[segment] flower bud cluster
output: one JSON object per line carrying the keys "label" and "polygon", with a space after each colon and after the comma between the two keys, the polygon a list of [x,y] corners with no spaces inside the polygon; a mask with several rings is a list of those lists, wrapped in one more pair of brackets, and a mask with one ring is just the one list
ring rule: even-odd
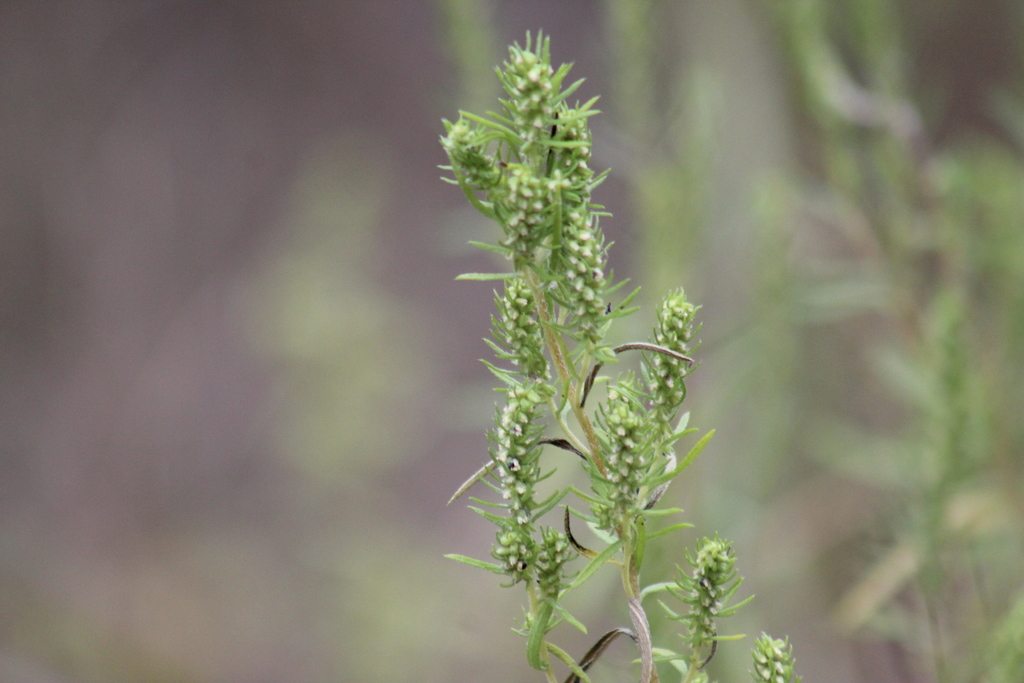
{"label": "flower bud cluster", "polygon": [[588,112],[569,109],[564,102],[559,105],[556,122],[553,124],[552,147],[547,165],[550,178],[564,181],[561,199],[564,213],[579,212],[588,212],[591,207],[590,203],[591,191],[601,180],[594,181],[594,174],[589,167],[591,152],[590,134],[588,124]]}
{"label": "flower bud cluster", "polygon": [[792,653],[792,649],[787,640],[776,640],[764,633],[756,640],[752,653],[755,669],[751,672],[754,683],[800,683],[802,677],[795,675],[794,670],[795,659]]}
{"label": "flower bud cluster", "polygon": [[532,47],[528,36],[526,48],[513,45],[499,77],[509,97],[503,101],[507,116],[491,122],[464,117],[453,123],[446,122],[447,135],[441,139],[459,183],[480,211],[497,221],[504,233],[499,243],[518,268],[533,267],[544,280],[556,283],[552,290],[558,304],[568,313],[567,330],[597,362],[613,362],[614,354],[602,343],[608,320],[606,316],[606,247],[591,200],[592,189],[602,180],[590,170],[591,140],[588,124],[592,102],[570,108],[565,99],[576,84],[562,92],[562,82],[570,67],[565,64],[556,71],[551,67],[549,41],[541,36]]}
{"label": "flower bud cluster", "polygon": [[[685,398],[686,390],[684,379],[690,370],[689,362],[654,352],[645,365],[645,375],[649,388],[653,406],[652,416],[657,423],[666,425],[670,423]],[[693,335],[693,319],[698,308],[688,302],[682,289],[677,289],[669,294],[662,302],[658,314],[658,322],[654,331],[654,340],[657,345],[685,355]]]}
{"label": "flower bud cluster", "polygon": [[528,528],[517,524],[513,519],[500,524],[496,536],[496,541],[492,549],[492,556],[499,561],[507,574],[516,582],[527,579],[536,553],[536,544]]}
{"label": "flower bud cluster", "polygon": [[633,396],[628,380],[609,392],[608,402],[602,407],[601,418],[604,433],[605,461],[608,470],[607,477],[610,487],[605,498],[610,504],[596,506],[594,511],[603,529],[613,529],[622,517],[631,513],[641,506],[638,496],[641,486],[649,474],[651,466],[651,449],[646,446],[646,429],[641,406]]}
{"label": "flower bud cluster", "polygon": [[490,193],[500,185],[501,177],[495,158],[491,155],[485,153],[485,146],[481,139],[481,133],[467,119],[461,118],[454,123],[444,122],[449,135],[441,137],[441,143],[448,155],[452,166],[470,188]]}
{"label": "flower bud cluster", "polygon": [[[571,284],[564,297],[569,302],[575,302],[576,316],[585,315],[588,308],[603,309],[601,293],[607,285],[603,271],[605,266],[606,254],[602,235],[591,212],[590,197],[594,175],[588,165],[590,158],[590,136],[586,116],[575,116],[563,104],[554,139],[560,142],[582,143],[576,146],[558,148],[550,175],[560,183],[561,193],[562,246],[553,253],[551,267],[557,276],[565,276]],[[593,303],[584,304],[584,312],[579,309],[580,301]]]}
{"label": "flower bud cluster", "polygon": [[557,600],[562,589],[566,584],[564,580],[564,564],[574,556],[575,552],[572,548],[565,534],[552,527],[543,528],[536,559],[536,572],[542,598],[549,598]]}
{"label": "flower bud cluster", "polygon": [[522,140],[521,151],[528,156],[537,154],[550,138],[549,128],[552,124],[556,98],[559,94],[560,84],[554,81],[555,73],[546,54],[546,42],[538,40],[537,52],[531,52],[529,42],[525,50],[516,45],[510,48],[510,60],[505,62],[503,70],[498,73],[509,99],[505,104],[510,117]]}
{"label": "flower bud cluster", "polygon": [[589,199],[589,186],[594,174],[589,167],[591,156],[591,136],[586,116],[573,116],[573,112],[563,104],[558,114],[556,134],[553,138],[559,142],[580,143],[560,148],[558,160],[554,168],[572,181],[573,190],[581,193],[578,199],[582,203]]}
{"label": "flower bud cluster", "polygon": [[528,164],[509,164],[505,187],[501,198],[494,203],[507,233],[501,244],[510,249],[515,256],[532,262],[535,248],[550,242],[551,231],[543,228],[551,223],[551,216],[559,200],[559,192],[569,186],[565,179],[546,179],[537,175]]}
{"label": "flower bud cluster", "polygon": [[492,316],[493,336],[503,343],[506,351],[492,344],[499,358],[509,360],[519,368],[521,373],[534,378],[545,379],[549,377],[547,360],[544,355],[544,340],[542,328],[536,317],[536,303],[533,293],[522,278],[517,276],[506,280],[503,296],[495,295],[495,300],[498,316]]}
{"label": "flower bud cluster", "polygon": [[502,563],[508,573],[517,581],[526,577],[536,552],[536,544],[533,538],[532,512],[535,507],[534,486],[540,478],[539,443],[541,427],[534,424],[541,413],[551,389],[546,384],[529,383],[514,385],[507,390],[507,401],[496,417],[496,425],[490,434],[492,458],[496,465],[494,473],[499,482],[502,497],[509,516],[500,522],[492,555]]}
{"label": "flower bud cluster", "polygon": [[565,280],[558,292],[559,299],[575,316],[578,338],[593,347],[600,343],[604,335],[606,305],[603,293],[608,284],[604,271],[607,257],[603,234],[597,226],[594,218],[578,211],[570,211],[563,229],[563,246],[558,259]]}
{"label": "flower bud cluster", "polygon": [[686,576],[681,569],[676,580],[676,587],[670,589],[675,596],[690,606],[689,613],[681,617],[689,626],[689,641],[692,647],[698,649],[714,640],[717,635],[715,619],[731,615],[736,608],[729,608],[728,603],[742,582],[734,569],[735,559],[732,554],[731,543],[720,539],[716,536],[712,539],[704,538],[699,542],[696,557],[686,556],[693,570],[692,577]]}

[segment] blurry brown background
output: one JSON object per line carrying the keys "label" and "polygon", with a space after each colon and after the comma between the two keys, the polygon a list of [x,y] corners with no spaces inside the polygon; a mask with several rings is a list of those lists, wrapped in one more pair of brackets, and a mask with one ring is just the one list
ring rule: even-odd
{"label": "blurry brown background", "polygon": [[[704,308],[702,365],[691,384],[689,401],[696,425],[719,430],[688,488],[674,492],[702,533],[729,533],[756,601],[740,630],[791,636],[805,681],[911,680],[901,654],[880,641],[848,638],[830,616],[843,586],[855,577],[831,545],[874,513],[869,488],[821,475],[801,459],[754,467],[763,437],[745,408],[730,407],[728,335],[746,325],[754,297],[754,188],[766,177],[797,164],[806,141],[791,109],[780,49],[762,3],[726,0],[656,4],[664,19],[651,39],[673,48],[659,57],[651,102],[662,105],[658,84],[685,72],[711,83],[700,234],[678,235],[696,250],[675,267],[651,266],[635,182],[672,130],[637,130],[616,44],[613,2],[230,1],[0,2],[0,680],[15,683],[127,681],[250,682],[531,680],[513,624],[520,591],[499,591],[497,578],[441,559],[445,551],[487,557],[492,529],[461,505],[443,506],[449,495],[486,457],[485,431],[495,402],[484,367],[491,286],[452,281],[459,272],[494,269],[485,256],[465,248],[466,239],[489,239],[490,227],[467,209],[461,193],[439,181],[441,118],[496,106],[491,70],[510,42],[542,27],[553,38],[554,62],[573,61],[584,99],[601,93],[603,114],[595,123],[597,165],[614,171],[597,196],[616,217],[606,221],[614,267],[650,292],[634,329],[643,336],[652,300],[666,287],[683,285]],[[1011,3],[908,2],[900,4],[916,39],[909,57],[922,91],[942,100],[928,124],[938,140],[987,129],[982,94],[1020,77],[1020,9]],[[842,349],[812,347],[825,360],[807,371],[839,404],[871,424],[898,424],[901,416],[874,407],[871,383],[836,365]],[[577,610],[595,634],[625,618],[611,576]],[[594,680],[628,680],[626,647]],[[666,544],[664,567],[680,561],[689,536]],[[569,651],[582,652],[588,639],[567,632]],[[771,355],[745,359],[754,369],[773,363]]]}

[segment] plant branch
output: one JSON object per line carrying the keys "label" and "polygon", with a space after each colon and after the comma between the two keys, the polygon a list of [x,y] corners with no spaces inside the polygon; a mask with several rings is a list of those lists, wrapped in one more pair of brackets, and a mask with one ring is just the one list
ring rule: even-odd
{"label": "plant branch", "polygon": [[551,327],[552,318],[537,275],[528,267],[521,270],[524,280],[533,292],[537,305],[538,316],[544,329],[545,339],[562,384],[569,383],[569,394],[568,398],[574,414],[583,431],[587,441],[590,460],[604,476],[608,477],[608,469],[601,455],[600,442],[590,420],[579,404],[579,395],[578,374],[575,367],[567,357],[563,340]]}

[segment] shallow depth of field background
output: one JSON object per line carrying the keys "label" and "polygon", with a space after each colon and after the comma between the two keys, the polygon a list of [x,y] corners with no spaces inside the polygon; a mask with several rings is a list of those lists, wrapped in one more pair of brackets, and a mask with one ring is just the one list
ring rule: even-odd
{"label": "shallow depth of field background", "polygon": [[[722,630],[748,633],[747,641],[722,645],[712,673],[722,681],[747,680],[747,649],[760,630],[791,638],[805,681],[935,681],[922,602],[933,578],[956,658],[984,657],[985,637],[1021,589],[1024,431],[1024,5],[1006,0],[946,0],[438,1],[11,2],[0,4],[0,678],[11,683],[434,681],[536,681],[512,627],[522,590],[499,590],[499,578],[443,559],[447,551],[487,558],[494,527],[447,497],[486,457],[486,432],[497,396],[484,366],[492,286],[452,280],[460,272],[501,268],[465,241],[493,239],[496,229],[471,211],[458,189],[439,181],[441,118],[497,107],[493,68],[528,30],[550,33],[555,63],[574,61],[582,99],[602,95],[594,129],[596,166],[613,171],[596,196],[615,216],[605,221],[615,273],[643,286],[642,309],[616,335],[645,339],[658,296],[681,285],[702,308],[700,364],[689,385],[690,423],[718,434],[671,498],[697,529],[668,537],[644,565],[646,581],[667,579],[698,533],[732,537],[753,604]],[[853,80],[917,112],[922,128],[904,147],[883,125],[838,121],[813,85],[829,54]],[[571,607],[595,635],[629,621],[611,570]],[[908,570],[916,543],[941,530],[942,572]],[[630,648],[617,643],[593,680],[629,680]],[[593,640],[567,629],[554,639],[579,656]],[[787,4],[811,19],[785,18]]]}

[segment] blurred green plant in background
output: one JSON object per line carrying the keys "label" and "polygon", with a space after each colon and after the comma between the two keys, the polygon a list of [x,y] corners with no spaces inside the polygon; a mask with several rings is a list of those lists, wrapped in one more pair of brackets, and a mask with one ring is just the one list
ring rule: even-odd
{"label": "blurred green plant in background", "polygon": [[[288,470],[298,475],[292,485],[296,516],[305,529],[288,544],[314,585],[317,637],[333,643],[325,664],[333,677],[358,676],[365,680],[443,678],[445,662],[429,655],[436,649],[450,647],[449,639],[421,626],[453,611],[440,591],[420,591],[420,584],[452,586],[437,556],[431,556],[413,528],[396,518],[380,503],[388,494],[381,477],[400,466],[417,433],[409,408],[429,383],[434,370],[416,349],[418,315],[374,282],[375,255],[382,248],[375,233],[393,177],[381,146],[371,135],[347,135],[324,145],[305,163],[294,188],[287,218],[287,247],[258,277],[253,323],[262,351],[280,372],[279,451],[286,457]],[[404,656],[396,659],[381,656],[380,643],[401,643]],[[355,551],[345,539],[364,537],[372,529],[372,543]],[[391,416],[405,415],[405,429],[394,429]]]}
{"label": "blurred green plant in background", "polygon": [[815,228],[837,232],[835,253],[817,259],[812,272],[794,277],[789,287],[801,327],[826,319],[845,328],[872,318],[881,334],[859,337],[854,351],[882,389],[877,399],[899,419],[869,419],[834,409],[811,425],[821,465],[861,479],[882,494],[884,512],[871,522],[886,537],[870,562],[852,577],[836,607],[838,621],[855,632],[865,629],[902,644],[922,673],[941,682],[989,680],[989,672],[1019,658],[1018,645],[993,656],[986,644],[1020,618],[1007,608],[1021,589],[1022,469],[1021,393],[1024,250],[1024,170],[1017,151],[992,136],[941,142],[930,131],[929,116],[908,86],[906,46],[897,5],[876,0],[830,4],[803,0],[770,3],[787,56],[797,104],[805,119],[807,165],[795,180],[779,217],[793,241]]}

